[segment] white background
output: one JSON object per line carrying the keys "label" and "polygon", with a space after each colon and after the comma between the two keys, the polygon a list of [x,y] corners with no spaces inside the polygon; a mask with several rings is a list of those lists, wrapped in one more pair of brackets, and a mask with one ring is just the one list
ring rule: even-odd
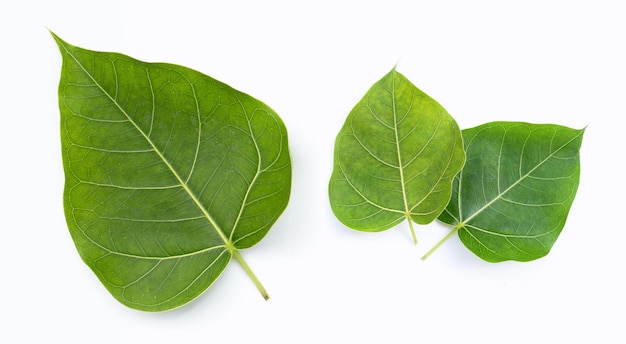
{"label": "white background", "polygon": [[[1,342],[127,343],[211,342],[304,343],[531,343],[625,343],[626,284],[624,280],[626,231],[623,221],[623,168],[626,83],[626,12],[618,1],[324,1],[130,1],[5,1],[0,7],[0,105],[0,144],[2,163],[0,250]],[[267,103],[281,115],[289,131],[293,170],[292,196],[288,208],[262,243],[242,253],[272,296],[265,302],[238,264],[234,260],[217,282],[198,299],[174,311],[153,314],[130,310],[113,299],[78,256],[67,230],[62,209],[63,178],[61,161],[57,88],[62,61],[48,28],[73,45],[95,50],[116,51],[147,61],[176,63],[199,70]],[[486,263],[475,257],[454,236],[425,262],[419,258],[449,231],[439,223],[417,227],[419,245],[413,245],[406,222],[383,233],[367,234],[346,229],[333,216],[328,204],[327,185],[331,172],[334,139],[348,113],[370,86],[396,65],[407,78],[446,107],[463,129],[494,120],[555,123],[577,128],[588,125],[581,151],[582,170],[579,190],[563,233],[547,257],[528,263]]]}

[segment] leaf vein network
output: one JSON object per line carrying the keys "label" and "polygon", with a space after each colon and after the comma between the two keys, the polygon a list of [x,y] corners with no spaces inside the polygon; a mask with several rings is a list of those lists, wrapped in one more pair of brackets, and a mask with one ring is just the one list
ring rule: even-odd
{"label": "leaf vein network", "polygon": [[[141,129],[110,93],[106,90],[71,52],[64,46],[65,52],[75,61],[77,65],[85,74],[101,91],[118,109],[122,115],[126,117],[137,131],[147,142],[154,150],[173,175],[180,183],[196,206],[199,208],[211,225],[224,242],[224,244],[230,244],[230,240],[225,235],[221,229],[197,197],[192,191],[184,180],[174,168],[171,163],[167,160],[162,151],[157,148],[155,142],[148,136],[146,132]],[[172,134],[170,130],[170,135],[163,149],[164,152],[167,148]],[[116,86],[117,84],[117,73],[115,73],[116,77]]]}
{"label": "leaf vein network", "polygon": [[371,200],[366,196],[350,181],[349,177],[346,173],[341,164],[341,162],[339,162],[339,167],[342,174],[344,175],[346,183],[367,203],[373,206],[386,211],[397,213],[404,214],[404,212],[399,210],[388,208],[381,205]]}

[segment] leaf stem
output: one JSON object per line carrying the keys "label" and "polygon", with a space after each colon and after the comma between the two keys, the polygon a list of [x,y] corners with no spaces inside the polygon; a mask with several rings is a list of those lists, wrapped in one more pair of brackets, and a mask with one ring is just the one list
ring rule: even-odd
{"label": "leaf stem", "polygon": [[409,215],[406,216],[408,221],[411,232],[412,238],[415,245],[417,245],[417,240],[413,224],[413,222],[411,219]]}
{"label": "leaf stem", "polygon": [[458,230],[464,225],[461,223],[459,223],[442,239],[432,248],[421,258],[421,260],[425,260],[433,253],[445,242],[455,234],[459,231]]}
{"label": "leaf stem", "polygon": [[269,295],[259,280],[250,268],[237,249],[232,249],[231,251],[233,255],[253,282],[265,300],[269,300]]}

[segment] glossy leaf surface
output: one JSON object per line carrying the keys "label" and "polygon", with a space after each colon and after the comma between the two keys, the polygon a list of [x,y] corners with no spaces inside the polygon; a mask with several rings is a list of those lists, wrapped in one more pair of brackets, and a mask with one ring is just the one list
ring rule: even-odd
{"label": "glossy leaf surface", "polygon": [[508,260],[527,261],[545,256],[556,241],[564,225],[578,187],[580,166],[579,153],[584,130],[577,130],[557,125],[510,122],[493,122],[463,131],[467,160],[460,174],[455,178],[454,187],[450,203],[439,219],[454,226],[463,244],[482,259],[492,262]]}
{"label": "glossy leaf surface", "polygon": [[290,194],[291,169],[286,130],[280,118],[265,104],[201,73],[178,65],[142,62],[121,54],[90,51],[70,45],[53,34],[63,58],[59,94],[62,152],[65,175],[64,208],[71,235],[82,258],[116,299],[132,308],[148,311],[163,311],[183,305],[198,296],[216,280],[234,255],[267,299],[266,293],[237,250],[257,244],[263,238],[285,208]]}
{"label": "glossy leaf surface", "polygon": [[460,130],[454,120],[441,105],[420,90],[395,69],[375,83],[349,114],[336,139],[335,146],[334,167],[329,186],[329,195],[332,209],[337,218],[348,227],[363,231],[380,231],[388,229],[407,219],[411,227],[414,241],[416,240],[411,222],[426,224],[437,218],[449,202],[452,180],[464,163],[464,154]]}

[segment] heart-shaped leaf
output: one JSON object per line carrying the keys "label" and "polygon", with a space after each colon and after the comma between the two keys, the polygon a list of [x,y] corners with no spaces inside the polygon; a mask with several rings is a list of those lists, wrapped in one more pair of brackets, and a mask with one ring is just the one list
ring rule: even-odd
{"label": "heart-shaped leaf", "polygon": [[455,227],[444,241],[457,231],[464,245],[485,261],[496,262],[508,260],[529,261],[545,256],[550,250],[563,228],[578,187],[580,166],[579,153],[584,131],[551,124],[534,124],[514,122],[493,122],[463,131],[467,160],[461,172],[456,178],[450,203],[438,219]]}
{"label": "heart-shaped leaf", "polygon": [[234,255],[267,299],[267,294],[237,250],[252,246],[261,240],[286,207],[290,193],[291,169],[286,130],[280,118],[265,104],[201,73],[181,66],[161,63],[145,63],[120,54],[89,51],[70,45],[53,34],[63,58],[59,95],[63,165],[65,173],[64,209],[69,229],[80,255],[114,297],[129,307],[147,311],[163,311],[183,305],[198,296],[216,280]]}
{"label": "heart-shaped leaf", "polygon": [[349,114],[343,127],[336,138],[334,167],[329,186],[329,195],[332,209],[337,218],[348,227],[362,231],[380,231],[388,229],[407,219],[410,225],[413,240],[417,242],[412,223],[424,224],[432,222],[443,210],[450,200],[452,180],[464,164],[464,154],[461,133],[455,121],[440,104],[421,91],[394,69],[370,89]]}

